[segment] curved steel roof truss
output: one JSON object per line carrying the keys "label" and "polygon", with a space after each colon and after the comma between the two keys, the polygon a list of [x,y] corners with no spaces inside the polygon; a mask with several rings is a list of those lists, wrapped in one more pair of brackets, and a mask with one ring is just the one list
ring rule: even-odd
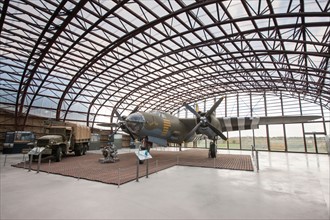
{"label": "curved steel roof truss", "polygon": [[113,1],[84,0],[42,1],[16,1],[0,0],[0,70],[1,86],[0,107],[15,110],[16,116],[25,115],[25,121],[15,123],[25,125],[27,117],[37,109],[48,109],[57,120],[73,119],[71,115],[82,115],[81,120],[92,126],[99,121],[98,117],[114,119],[114,108],[123,113],[138,107],[143,110],[161,110],[173,112],[180,108],[183,102],[193,103],[203,99],[239,92],[284,92],[294,97],[301,97],[311,102],[316,102],[330,109],[330,72],[329,68],[330,48],[330,2],[325,0],[277,1],[229,1],[224,0],[188,1],[181,0],[171,1],[135,1],[131,0]]}

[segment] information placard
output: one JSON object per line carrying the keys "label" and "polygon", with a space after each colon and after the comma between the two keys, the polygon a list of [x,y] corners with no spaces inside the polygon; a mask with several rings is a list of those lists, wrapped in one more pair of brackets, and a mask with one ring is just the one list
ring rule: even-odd
{"label": "information placard", "polygon": [[143,150],[139,151],[135,152],[135,153],[139,160],[144,161],[142,160],[147,160],[152,158],[151,154],[146,150]]}
{"label": "information placard", "polygon": [[27,155],[38,155],[46,148],[44,147],[35,147],[27,153],[29,154]]}

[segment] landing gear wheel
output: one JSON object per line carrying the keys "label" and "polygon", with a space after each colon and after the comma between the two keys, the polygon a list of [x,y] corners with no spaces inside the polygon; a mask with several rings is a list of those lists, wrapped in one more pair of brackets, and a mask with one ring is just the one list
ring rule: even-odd
{"label": "landing gear wheel", "polygon": [[210,146],[209,153],[209,157],[214,158],[216,158],[217,152],[216,146],[214,142],[213,144],[211,141]]}
{"label": "landing gear wheel", "polygon": [[60,147],[58,147],[56,151],[55,160],[56,162],[60,162],[62,159],[62,148]]}

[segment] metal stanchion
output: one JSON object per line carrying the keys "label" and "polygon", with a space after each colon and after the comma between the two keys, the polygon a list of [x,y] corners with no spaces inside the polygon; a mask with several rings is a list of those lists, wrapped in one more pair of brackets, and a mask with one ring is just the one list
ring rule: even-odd
{"label": "metal stanchion", "polygon": [[121,183],[120,182],[120,168],[118,168],[118,188],[119,188]]}
{"label": "metal stanchion", "polygon": [[25,170],[26,166],[26,158],[24,156],[24,167],[23,167]]}
{"label": "metal stanchion", "polygon": [[49,162],[48,173],[49,175],[50,167],[51,159],[50,161],[49,159]]}
{"label": "metal stanchion", "polygon": [[252,149],[251,147],[252,154],[252,158],[254,158],[254,156],[255,146],[253,145],[251,145]]}
{"label": "metal stanchion", "polygon": [[137,165],[136,178],[136,182],[139,182],[139,158],[137,158]]}
{"label": "metal stanchion", "polygon": [[146,178],[148,178],[149,170],[149,160],[146,160]]}
{"label": "metal stanchion", "polygon": [[156,173],[158,173],[158,160],[156,160]]}
{"label": "metal stanchion", "polygon": [[31,169],[33,156],[31,153],[29,156],[30,161],[29,162],[29,170],[28,170],[30,173]]}
{"label": "metal stanchion", "polygon": [[213,158],[213,166],[215,169],[215,162],[216,158]]}
{"label": "metal stanchion", "polygon": [[257,172],[259,172],[259,160],[258,151],[256,151],[256,160]]}
{"label": "metal stanchion", "polygon": [[[77,177],[78,182],[80,180],[80,176],[81,176],[79,172],[78,171],[79,175],[78,173]],[[81,170],[81,166],[79,164],[79,170]]]}
{"label": "metal stanchion", "polygon": [[41,159],[42,153],[40,153],[38,159],[38,163],[37,172],[38,174],[40,169]]}
{"label": "metal stanchion", "polygon": [[4,168],[6,163],[7,158],[7,154],[6,153],[4,163]]}

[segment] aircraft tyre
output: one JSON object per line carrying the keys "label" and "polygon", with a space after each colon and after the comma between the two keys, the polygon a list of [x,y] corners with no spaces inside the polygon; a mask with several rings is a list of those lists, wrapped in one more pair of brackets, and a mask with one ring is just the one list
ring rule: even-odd
{"label": "aircraft tyre", "polygon": [[216,158],[217,152],[216,145],[213,143],[211,143],[210,146],[210,150],[209,154],[210,152],[210,157],[212,158]]}

